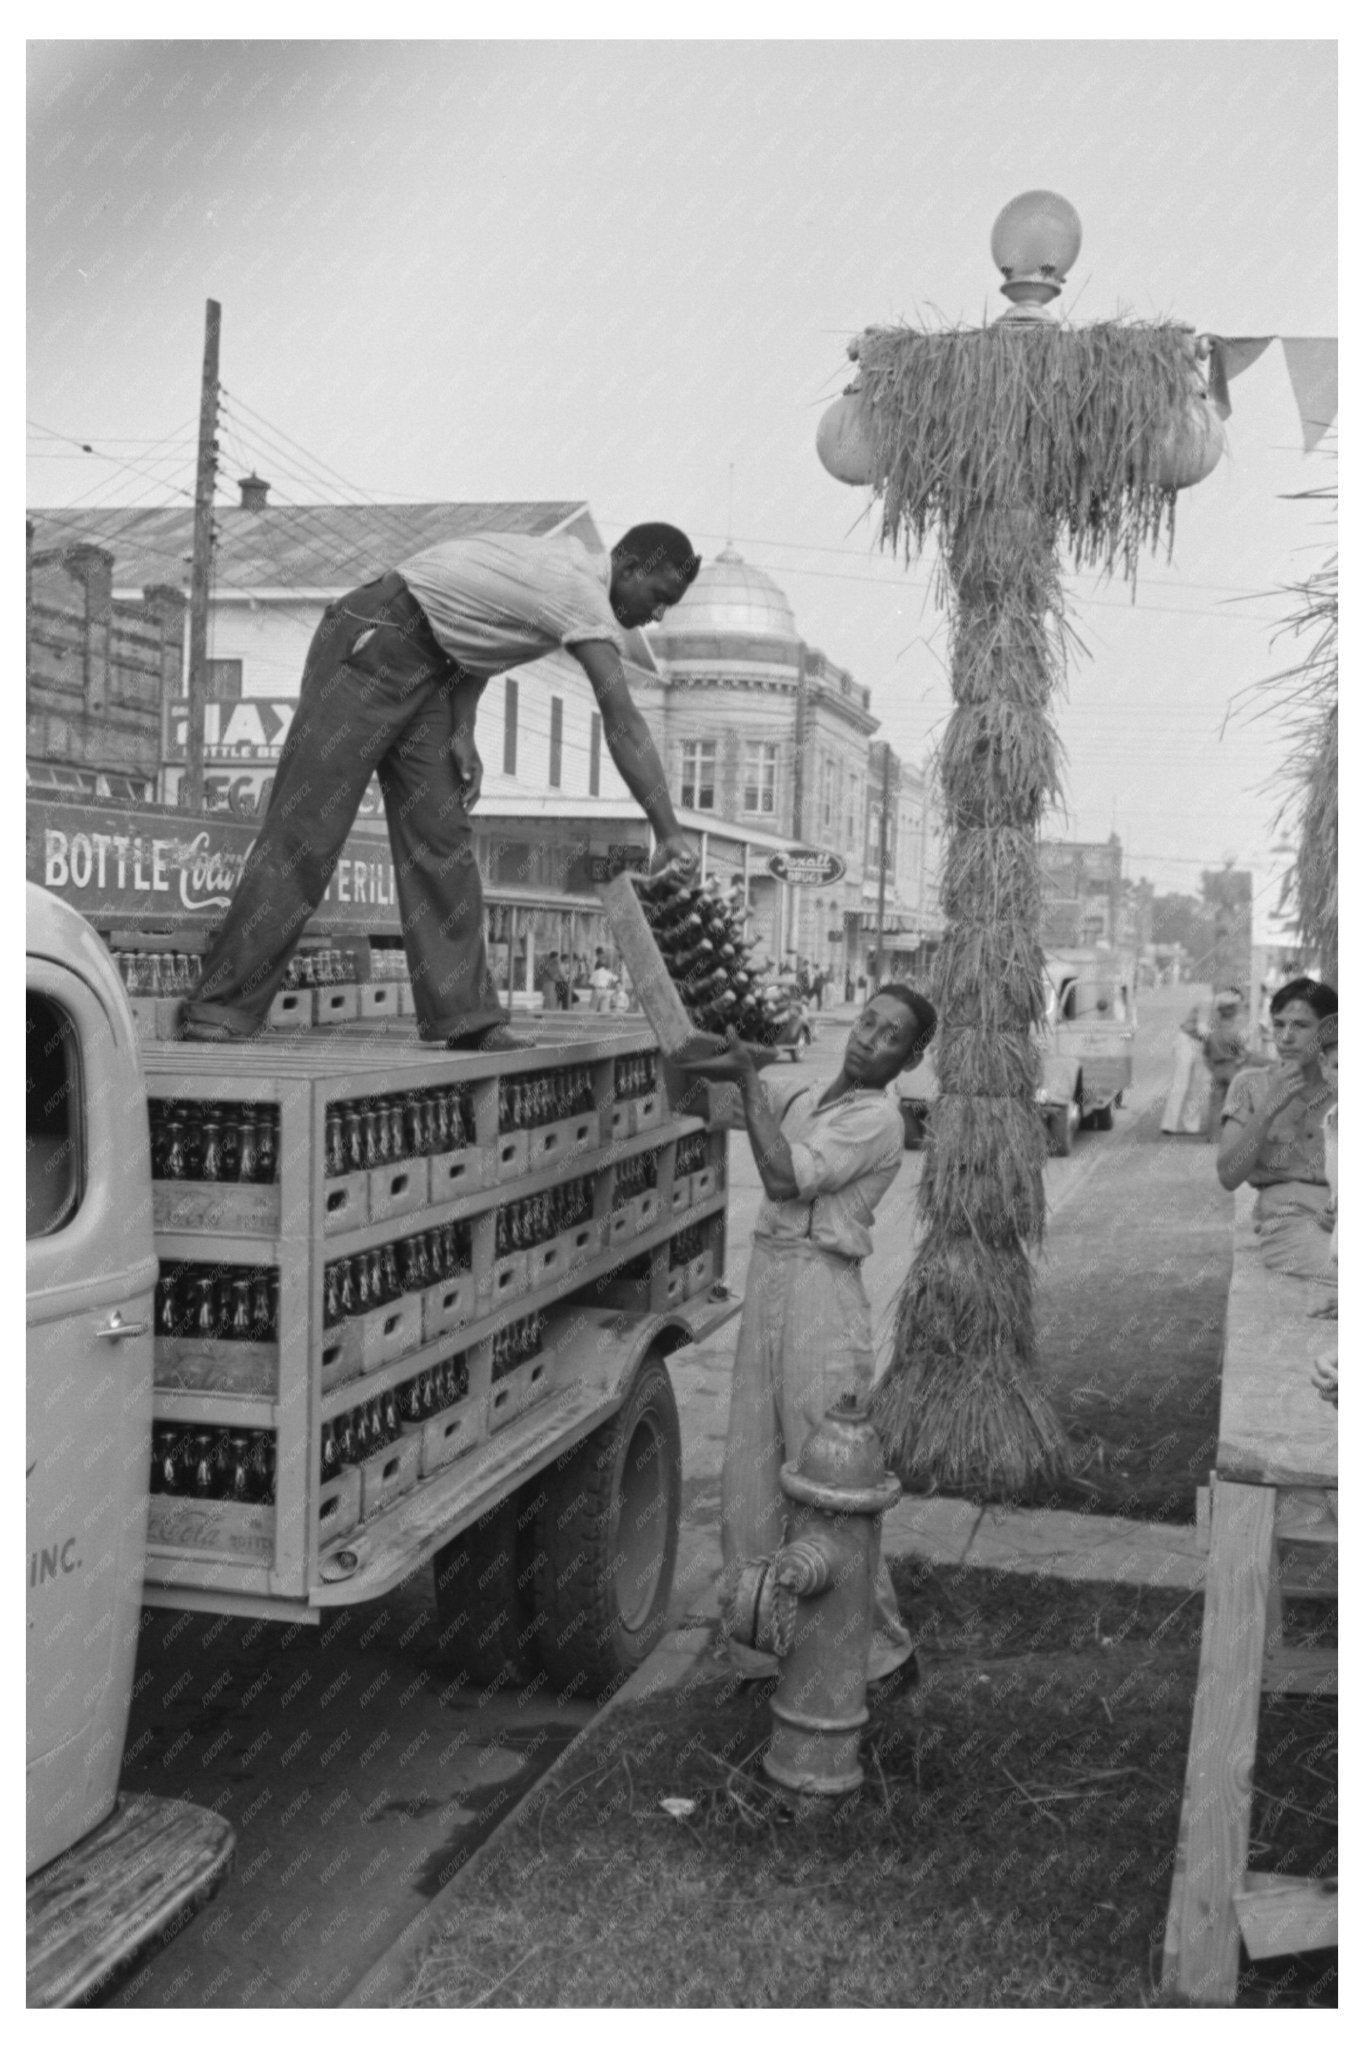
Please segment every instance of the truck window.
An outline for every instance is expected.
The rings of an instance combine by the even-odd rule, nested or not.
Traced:
[[[1063,985],[1060,1003],[1060,1014],[1062,1021],[1072,1022],[1076,1021],[1078,985],[1074,980],[1068,980]]]
[[[75,1028],[69,1016],[47,997],[29,990],[26,1008],[26,1235],[28,1239],[53,1234],[68,1226],[80,1205],[82,1179],[81,1106],[79,1062]]]

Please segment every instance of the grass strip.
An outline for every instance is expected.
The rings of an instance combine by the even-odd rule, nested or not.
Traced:
[[[554,1786],[479,1865],[476,1886],[452,1888],[449,1926],[425,1953],[400,2002],[409,2007],[1109,2007],[1158,2005],[1161,1949],[1197,1665],[1201,1599],[1152,1589],[1086,1584],[898,1560],[893,1570],[926,1666],[922,1685],[874,1710],[864,1743],[867,1782],[855,1797],[795,1806],[761,1772],[771,1687],[742,1686],[705,1663],[675,1692],[612,1712],[575,1755],[572,1780]],[[1334,1701],[1264,1703],[1251,1866],[1321,1874],[1334,1872]],[[1334,2002],[1334,1952],[1243,1972],[1238,2004],[1299,2006]]]

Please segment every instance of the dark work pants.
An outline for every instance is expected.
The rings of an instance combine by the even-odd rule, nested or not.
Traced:
[[[384,799],[404,938],[421,1037],[436,1040],[491,1024],[505,1016],[488,969],[482,922],[482,894],[469,821],[450,751],[453,723],[450,687],[459,672],[441,651],[419,605],[396,572],[329,604],[310,644],[295,715],[278,766],[267,809],[218,937],[205,957],[200,983],[187,1008],[187,1018],[248,1035],[262,1028],[302,931],[327,889],[364,791],[376,770]]]

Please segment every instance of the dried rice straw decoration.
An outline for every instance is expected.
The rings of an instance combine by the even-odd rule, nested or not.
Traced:
[[[1134,578],[1141,552],[1173,541],[1174,494],[1162,456],[1201,383],[1191,329],[1111,322],[1074,330],[1042,320],[1004,320],[990,328],[957,331],[869,330],[855,346],[861,404],[873,452],[872,481],[882,500],[882,541],[911,559],[935,541],[952,634],[952,711],[938,763],[948,840],[941,898],[950,923],[934,974],[941,1019],[939,1086],[920,1191],[925,1230],[898,1304],[895,1360],[877,1395],[876,1419],[892,1464],[907,1485],[1007,1495],[1064,1469],[1065,1435],[1037,1387],[1030,1251],[1043,1237],[1045,1139],[1035,1100],[1038,1067],[1033,1032],[1043,1014],[1039,824],[1060,786],[1062,750],[1048,709],[1069,652],[1058,561]]]
[[[1279,914],[1293,916],[1304,950],[1318,959],[1324,980],[1336,985],[1339,967],[1338,908],[1338,556],[1333,552],[1305,581],[1290,588],[1298,603],[1282,630],[1310,638],[1309,648],[1300,663],[1255,685],[1244,695],[1266,699],[1256,717],[1277,713],[1285,724],[1290,749],[1274,782],[1288,788],[1274,822],[1293,833],[1297,848],[1280,897]],[[1336,501],[1334,486],[1296,494],[1302,499]]]

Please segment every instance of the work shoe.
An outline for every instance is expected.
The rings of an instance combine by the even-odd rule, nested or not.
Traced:
[[[251,1041],[257,1034],[239,1032],[224,1024],[187,1018],[183,1012],[176,1025],[176,1038],[183,1042],[197,1042],[213,1044],[243,1044]]]
[[[495,1023],[467,1033],[451,1035],[446,1041],[446,1048],[455,1051],[473,1053],[512,1051],[533,1048],[539,1040],[513,1033],[505,1023]]]

